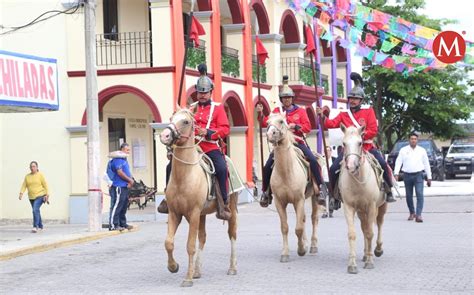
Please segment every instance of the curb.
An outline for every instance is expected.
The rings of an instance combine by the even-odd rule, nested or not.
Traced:
[[[0,261],[9,260],[21,256],[42,252],[58,248],[65,247],[81,243],[97,240],[103,238],[114,236],[131,232],[135,232],[139,230],[138,226],[134,225],[134,228],[130,230],[116,231],[111,231],[101,232],[87,236],[69,239],[48,243],[26,247],[16,250],[9,251],[0,255]]]

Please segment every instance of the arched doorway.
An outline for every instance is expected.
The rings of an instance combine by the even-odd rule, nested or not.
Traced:
[[[129,143],[131,150],[131,154],[128,159],[132,174],[136,180],[142,180],[147,186],[156,187],[156,164],[155,143],[152,129],[150,123],[161,123],[161,116],[155,103],[147,93],[135,87],[126,85],[116,85],[101,90],[98,95],[99,103],[101,159],[101,171],[105,171],[109,158],[106,156],[111,152],[119,149],[121,143],[125,142]],[[84,112],[82,124],[86,124],[86,116]]]
[[[231,130],[230,136],[226,139],[227,149],[227,155],[231,157],[240,175],[245,177],[246,173],[247,156],[246,149],[246,134],[248,127],[248,123],[244,107],[241,98],[236,92],[231,90],[225,93],[223,97],[223,102],[226,113],[228,117]]]
[[[251,12],[252,24],[255,23],[254,20],[258,23],[259,32],[253,32],[256,34],[269,34],[270,32],[270,28],[268,15],[266,9],[262,0],[252,0],[251,4],[250,2]]]
[[[280,32],[284,37],[284,43],[288,44],[291,43],[300,43],[300,37],[297,20],[293,12],[289,9],[287,9],[282,15],[280,26]]]

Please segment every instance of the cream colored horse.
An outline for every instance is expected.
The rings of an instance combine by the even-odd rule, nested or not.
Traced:
[[[186,277],[180,286],[189,287],[193,285],[193,278],[201,278],[201,256],[206,240],[206,214],[210,214],[216,211],[216,201],[208,202],[208,184],[204,170],[199,164],[200,157],[195,142],[194,130],[195,124],[193,113],[187,109],[178,109],[171,119],[171,123],[160,135],[161,142],[168,146],[174,145],[173,152],[171,176],[166,191],[166,198],[169,210],[168,219],[168,232],[165,244],[168,255],[168,270],[173,273],[178,272],[179,266],[173,256],[175,233],[184,215],[189,224],[189,230],[187,243],[188,261],[188,269]],[[231,256],[228,274],[233,275],[237,274],[236,264],[237,264],[235,247],[237,227],[237,196],[234,192],[230,197],[230,207],[232,216],[228,223],[228,233],[231,244]],[[195,261],[194,256],[196,252],[196,237],[200,240]]]
[[[361,222],[361,226],[364,236],[364,268],[370,269],[374,268],[372,252],[373,225],[376,221],[378,228],[377,245],[374,254],[378,257],[383,254],[382,243],[382,227],[387,207],[384,196],[379,187],[375,173],[363,152],[363,141],[362,139],[365,128],[364,126],[357,128],[352,126],[347,128],[341,124],[341,128],[344,133],[343,144],[344,142],[344,158],[341,164],[341,168],[338,187],[344,203],[344,211],[348,228],[348,237],[350,249],[348,267],[348,272],[355,275],[358,271],[357,269],[355,247],[356,249],[354,219],[356,211]]]
[[[280,262],[289,262],[288,231],[287,215],[286,208],[289,203],[293,204],[296,214],[297,221],[295,230],[298,240],[298,255],[303,256],[307,253],[307,242],[305,230],[305,198],[311,196],[312,206],[312,216],[311,214],[313,228],[312,232],[310,253],[317,253],[317,235],[318,213],[317,197],[319,190],[315,184],[307,192],[305,197],[305,192],[307,185],[307,178],[303,167],[298,161],[296,152],[293,145],[295,141],[293,134],[288,129],[285,116],[280,114],[271,114],[268,119],[267,140],[275,146],[273,150],[274,156],[274,167],[270,182],[272,192],[274,196],[275,205],[280,216],[281,228],[283,239],[283,247]]]

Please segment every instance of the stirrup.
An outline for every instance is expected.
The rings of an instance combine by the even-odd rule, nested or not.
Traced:
[[[338,200],[334,198],[331,198],[329,202],[329,210],[338,210],[341,206],[341,201]]]
[[[390,192],[388,193],[386,193],[386,201],[387,203],[391,203],[396,202],[396,199],[394,198],[392,193]]]
[[[216,216],[218,219],[225,220],[230,220],[232,216],[232,214],[230,210],[230,208],[228,204],[226,204],[225,203],[224,208],[218,208],[217,213],[216,211]]]
[[[260,206],[264,208],[268,207],[271,203],[270,195],[267,191],[263,191],[260,200]]]
[[[169,212],[167,204],[166,199],[163,199],[161,203],[159,205],[157,209],[158,212],[164,214],[168,214]]]

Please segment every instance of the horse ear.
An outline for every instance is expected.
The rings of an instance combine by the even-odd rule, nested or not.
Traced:
[[[342,122],[340,125],[340,129],[345,133],[346,129],[346,127]]]

